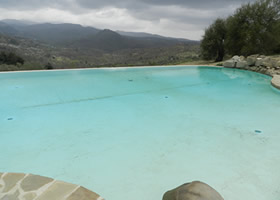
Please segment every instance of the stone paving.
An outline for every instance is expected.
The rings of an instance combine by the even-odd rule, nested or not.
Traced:
[[[68,183],[37,175],[30,174],[16,173],[0,173],[0,200],[105,200],[97,194],[81,186]]]
[[[271,84],[276,88],[280,90],[280,75],[274,75],[271,81]]]

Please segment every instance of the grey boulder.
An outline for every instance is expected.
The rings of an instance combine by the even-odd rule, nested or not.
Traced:
[[[194,182],[184,184],[172,190],[166,192],[163,197],[163,200],[224,200],[222,196],[214,189],[208,185],[202,182],[198,181],[194,181]]]
[[[224,62],[223,65],[225,67],[227,67],[231,68],[236,67],[236,62],[232,60],[228,60]]]
[[[248,56],[246,60],[248,65],[250,66],[254,66],[257,60],[258,56],[259,55],[250,55],[252,56]]]

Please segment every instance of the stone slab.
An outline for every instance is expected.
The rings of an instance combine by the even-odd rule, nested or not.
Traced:
[[[1,173],[2,177],[0,177],[0,200],[103,200],[99,195],[81,186],[73,184],[55,180],[51,178],[44,177],[37,175],[18,173]]]
[[[35,200],[63,200],[73,192],[79,186],[71,184],[59,181],[56,181],[44,192]]]
[[[280,75],[274,75],[271,81],[272,86],[273,86],[278,89],[280,90]]]
[[[25,192],[37,190],[41,187],[48,183],[49,183],[54,180],[53,179],[45,177],[44,177],[37,175],[33,175],[31,174],[24,178],[24,179],[21,184],[21,187]]]
[[[66,200],[98,200],[100,196],[97,194],[83,187],[79,187],[76,191],[71,194]]]
[[[20,194],[18,190],[14,192],[15,193],[5,195],[5,196],[0,199],[1,200],[21,200],[19,198],[19,194]]]
[[[33,200],[37,197],[36,193],[30,192],[31,193],[27,193],[23,195],[24,200]]]
[[[5,186],[5,187],[3,191],[1,192],[5,192],[3,193],[10,191],[17,183],[19,181],[24,178],[25,174],[19,173],[7,173],[9,174],[5,174],[2,178],[3,182],[4,180]]]

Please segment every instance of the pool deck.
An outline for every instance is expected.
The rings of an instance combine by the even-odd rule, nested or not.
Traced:
[[[99,195],[81,186],[60,181],[50,178],[37,175],[20,173],[0,173],[0,200],[104,200]]]

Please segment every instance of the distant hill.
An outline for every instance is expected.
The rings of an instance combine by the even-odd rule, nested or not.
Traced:
[[[67,23],[61,24],[52,24],[50,23],[38,24],[27,21],[13,20],[9,19],[0,21],[0,33],[12,36],[22,37],[31,39],[47,43],[53,45],[57,46],[57,45],[61,46],[81,48],[88,48],[100,50],[105,51],[115,51],[125,49],[160,47],[169,46],[175,45],[181,43],[193,44],[197,44],[199,42],[185,39],[171,38],[153,34],[146,33],[128,32],[120,31],[116,32],[107,29],[101,30],[91,27],[86,27],[76,24],[71,24]]]
[[[139,66],[176,64],[189,61],[197,60],[199,57],[199,42],[183,39],[165,37],[148,33],[118,32],[107,29],[101,30],[91,27],[86,27],[76,24],[53,24],[49,23],[39,24],[26,21],[14,20],[2,20],[0,23],[0,51],[8,54],[12,53],[24,59],[24,65],[18,64],[12,66],[7,64],[0,64],[0,71],[20,70],[41,69],[50,69],[50,66],[55,69],[112,66]]]
[[[96,34],[100,30],[90,27],[84,27],[80,25],[72,24],[54,24],[47,23],[43,24],[35,24],[21,27],[17,27],[20,33],[20,36],[38,40],[52,44],[59,44],[59,45],[63,44],[68,41],[71,41],[78,40],[87,36]]]
[[[19,26],[24,26],[29,25],[36,24],[35,22],[24,20],[7,19],[2,20],[0,21],[10,25]]]
[[[108,29],[105,29],[95,34],[77,41],[69,45],[71,46],[79,48],[88,48],[97,49],[105,51],[114,51],[126,49],[149,48],[161,47],[165,47],[175,45],[183,42],[179,40],[173,39],[173,40],[157,37],[137,37],[125,36],[118,34],[118,33]]]
[[[100,31],[98,29],[91,27],[84,27],[80,25],[76,24],[66,24],[68,23],[60,24],[50,24],[52,23],[37,24],[30,22],[14,20],[2,20],[0,23],[0,33],[15,36],[28,38],[37,40],[55,45],[61,45],[68,41],[78,40],[84,37],[95,34]]]
[[[15,28],[1,21],[0,22],[0,33],[2,34],[9,35],[13,36],[17,34],[18,32]]]
[[[153,34],[142,32],[131,32],[121,31],[117,30],[119,31],[115,31],[121,35],[125,36],[136,37],[140,37],[157,38],[171,40],[175,40],[185,42],[198,42],[196,41],[190,40],[182,38],[177,38],[167,37],[155,34]]]

